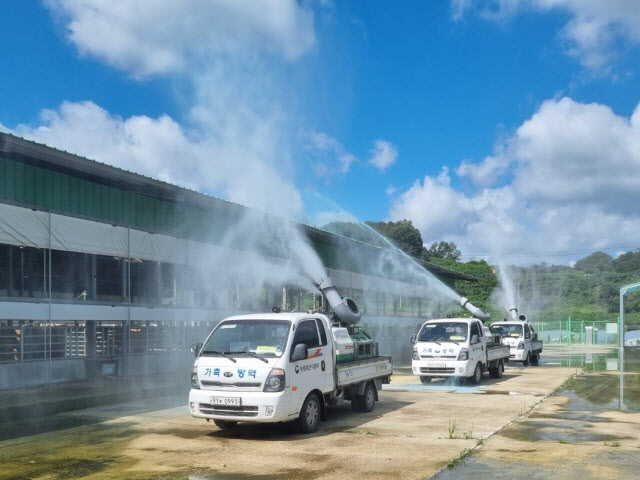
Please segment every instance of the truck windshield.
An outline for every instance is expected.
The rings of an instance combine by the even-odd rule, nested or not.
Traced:
[[[449,341],[455,342],[466,341],[468,333],[468,324],[459,322],[443,322],[441,323],[425,324],[419,334],[418,341],[448,342]]]
[[[523,332],[522,325],[495,324],[490,326],[491,333],[495,335],[499,335],[507,337],[521,337]]]
[[[215,329],[202,348],[202,355],[209,353],[240,354],[244,353],[263,356],[281,356],[285,349],[291,325],[290,321],[282,320],[257,320],[250,320],[222,321]]]

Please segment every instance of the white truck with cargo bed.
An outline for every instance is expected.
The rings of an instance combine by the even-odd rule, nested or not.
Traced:
[[[504,364],[509,360],[509,348],[500,344],[499,339],[494,338],[488,328],[483,326],[482,322],[475,318],[447,318],[430,320],[423,324],[417,335],[413,335],[411,339],[413,344],[412,363],[412,370],[414,374],[419,376],[423,383],[429,383],[432,378],[445,377],[457,377],[468,378],[476,384],[480,383],[484,373],[488,371],[493,378],[501,378],[504,370]]]
[[[198,344],[194,349],[197,356],[192,372],[189,405],[191,415],[213,421],[221,428],[232,428],[239,422],[295,422],[300,432],[310,433],[317,429],[320,419],[326,417],[326,407],[342,399],[350,400],[354,410],[367,412],[372,411],[383,383],[389,383],[393,367],[391,357],[377,355],[377,351],[369,358],[352,360],[354,347],[347,329],[332,323],[326,315],[318,313],[270,313],[233,316],[222,320],[209,335],[203,345]]]
[[[526,316],[520,315],[519,320],[506,320],[493,323],[490,327],[491,332],[495,335],[499,335],[502,340],[502,344],[508,346],[510,350],[509,361],[523,362],[523,366],[538,365],[540,356],[543,349],[543,342],[537,339],[537,334],[533,326],[528,323]]]

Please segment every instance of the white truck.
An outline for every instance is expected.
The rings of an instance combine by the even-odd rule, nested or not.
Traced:
[[[504,364],[509,360],[509,348],[500,344],[499,340],[492,335],[488,327],[484,327],[482,322],[476,318],[447,318],[430,320],[423,324],[417,335],[413,335],[411,339],[413,344],[412,363],[412,370],[414,374],[419,376],[422,383],[429,383],[432,378],[445,377],[460,377],[471,380],[475,385],[480,383],[484,373],[488,371],[493,378],[501,378],[504,370]]]
[[[217,325],[203,344],[196,345],[194,351],[197,356],[191,376],[189,407],[191,415],[211,420],[222,429],[232,428],[239,422],[295,422],[298,431],[309,434],[317,429],[321,418],[326,418],[326,408],[342,399],[350,400],[354,411],[372,412],[383,383],[389,383],[393,366],[391,357],[378,355],[376,343],[353,325],[360,319],[356,304],[348,298],[342,299],[334,292],[332,284],[323,288],[336,313],[333,319],[321,313],[284,313],[254,314],[228,317]],[[358,317],[348,318],[355,308]]]
[[[539,364],[540,353],[543,351],[543,342],[537,338],[537,334],[533,326],[528,323],[528,318],[524,315],[518,315],[516,307],[510,309],[511,319],[493,323],[490,327],[491,332],[495,335],[499,335],[502,340],[502,344],[508,346],[510,350],[509,360],[512,361],[522,362],[524,366],[535,365]]]
[[[342,398],[350,399],[355,410],[367,412],[373,410],[381,385],[389,382],[392,371],[392,357],[379,356],[337,364],[338,357],[353,350],[346,328],[332,327],[328,317],[322,314],[289,313],[232,316],[221,321],[202,345],[196,348],[198,355],[193,368],[189,401],[192,416],[212,419],[219,428],[231,428],[239,422],[280,422],[297,421],[298,430],[309,434],[317,429],[320,419],[326,415],[324,408]]]

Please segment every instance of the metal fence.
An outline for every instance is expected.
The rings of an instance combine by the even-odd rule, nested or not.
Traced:
[[[619,339],[618,334],[619,321],[617,318],[609,320],[589,321],[568,317],[568,318],[555,321],[543,321],[532,324],[538,333],[538,337],[545,342],[554,344],[579,345],[616,345]]]

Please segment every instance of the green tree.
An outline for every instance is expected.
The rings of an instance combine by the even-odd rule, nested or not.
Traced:
[[[391,241],[397,247],[412,257],[420,257],[424,248],[422,238],[419,230],[413,226],[412,221],[407,219],[394,222],[375,222],[367,221],[365,223]]]
[[[423,253],[423,257],[426,261],[430,261],[435,258],[448,258],[458,261],[461,255],[461,251],[457,249],[457,245],[453,242],[439,241],[441,242],[434,242],[429,249],[424,249]]]
[[[608,272],[613,268],[614,260],[612,256],[606,253],[598,251],[576,262],[575,268],[590,274],[600,274]]]
[[[613,268],[616,272],[629,274],[634,273],[637,275],[640,271],[640,250],[637,250],[633,252],[627,252],[622,254],[613,261]]]
[[[329,232],[373,245],[381,247],[387,246],[386,242],[380,238],[378,234],[366,225],[354,222],[332,222],[320,228]]]

